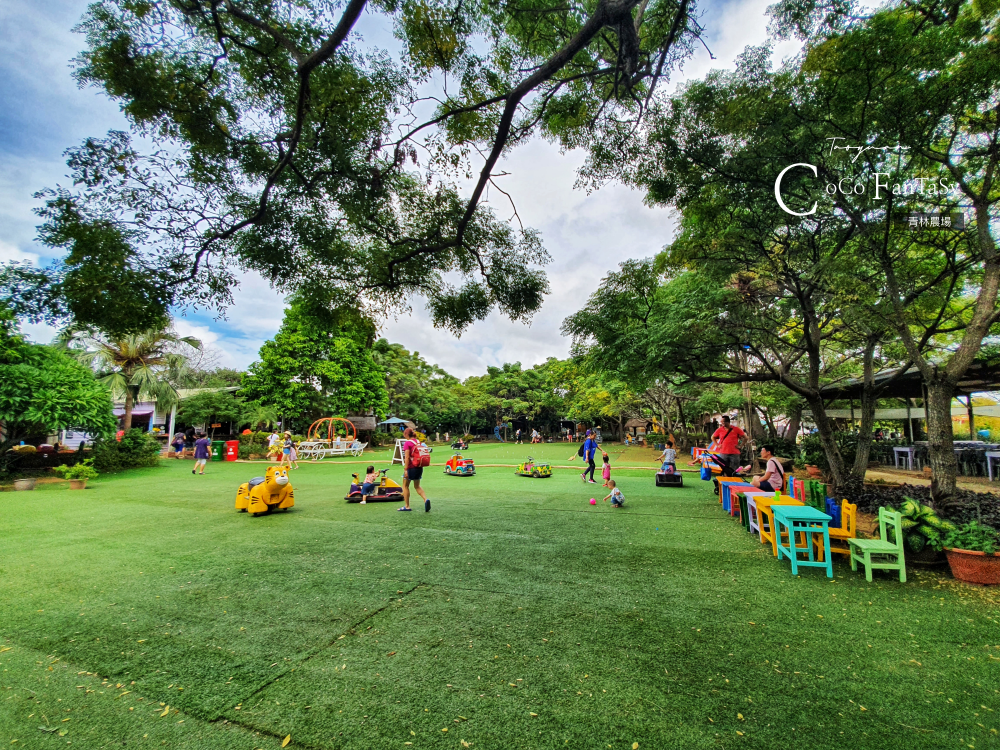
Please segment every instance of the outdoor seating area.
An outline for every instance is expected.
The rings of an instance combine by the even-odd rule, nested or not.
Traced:
[[[717,477],[718,502],[724,512],[739,520],[745,530],[770,547],[773,555],[779,561],[788,561],[792,575],[799,575],[801,568],[821,568],[827,578],[833,579],[833,555],[845,555],[849,560],[855,572],[859,563],[864,567],[867,581],[872,581],[872,570],[898,571],[900,583],[906,581],[901,514],[881,508],[879,512],[879,539],[858,539],[857,506],[845,500],[839,503],[826,496],[826,484],[816,480],[802,480],[788,474],[783,492],[763,491],[739,477]]]

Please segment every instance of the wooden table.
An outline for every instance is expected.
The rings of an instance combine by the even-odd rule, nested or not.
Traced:
[[[762,544],[771,543],[773,555],[777,557],[777,542],[774,533],[775,525],[773,515],[772,506],[779,505],[802,506],[805,504],[800,501],[787,495],[783,495],[772,498],[762,498],[756,501],[761,523],[760,528],[760,539]],[[764,527],[764,521],[767,521],[767,531]]]
[[[779,561],[783,555],[790,560],[793,575],[798,575],[798,567],[820,567],[825,569],[828,578],[833,578],[832,559],[830,552],[828,523],[832,520],[831,516],[810,506],[802,506],[772,505],[774,523],[773,530]],[[815,560],[813,535],[822,535],[823,561]],[[788,547],[782,543],[782,527],[787,529]],[[798,546],[796,534],[801,534],[804,538],[804,546]],[[798,553],[807,553],[808,559],[800,561]]]

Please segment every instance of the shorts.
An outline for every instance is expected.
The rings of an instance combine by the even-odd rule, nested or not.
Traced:
[[[767,481],[761,481],[759,484],[759,489],[763,491],[772,492],[776,489]]]
[[[282,451],[284,455],[290,455],[291,453],[291,449],[289,448],[283,448]]]
[[[198,466],[198,465],[205,466],[207,463],[208,458],[197,458],[195,461],[195,465]]]
[[[729,468],[735,472],[739,468],[741,460],[741,454],[720,454],[720,457]]]
[[[611,505],[614,507],[623,507],[623,502],[618,501],[618,499],[613,497],[611,500]]]
[[[365,482],[362,486],[362,496],[368,496],[374,494],[374,484],[369,482]]]
[[[411,467],[406,470],[406,478],[412,481],[419,481],[422,477],[423,467]]]

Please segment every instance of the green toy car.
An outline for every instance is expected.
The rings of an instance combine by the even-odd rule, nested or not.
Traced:
[[[516,475],[535,478],[544,478],[553,476],[550,464],[546,462],[535,462],[533,458],[529,456],[525,462],[521,463],[515,471]]]

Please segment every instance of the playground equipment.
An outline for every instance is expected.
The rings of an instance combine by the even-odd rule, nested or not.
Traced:
[[[329,456],[342,456],[349,453],[355,456],[360,455],[368,443],[361,443],[357,438],[357,432],[353,423],[345,418],[333,417],[327,417],[315,421],[308,430],[306,440],[300,443],[298,447],[299,458],[317,461]],[[341,439],[339,429],[344,429],[345,437]]]
[[[405,452],[403,447],[408,439],[396,439],[394,450],[390,465],[400,464],[404,464],[404,456]],[[427,462],[422,465],[429,466],[429,459],[433,449],[425,443],[421,441],[420,446],[421,453],[426,457]]]
[[[546,462],[542,463],[536,463],[533,458],[529,456],[526,461],[521,463],[515,471],[515,475],[537,478],[544,478],[553,476],[550,464]]]
[[[267,469],[265,476],[253,478],[248,482],[242,484],[238,489],[235,505],[236,509],[242,512],[248,512],[251,516],[255,516],[277,510],[287,510],[294,505],[294,496],[293,489],[289,481],[288,468],[272,466]]]
[[[494,434],[498,441],[501,442],[505,442],[502,437],[500,431],[502,426],[498,425],[494,427]]]
[[[460,454],[454,454],[446,463],[444,469],[445,474],[453,476],[473,476],[476,472],[473,459],[469,458],[465,458]]]
[[[363,481],[357,473],[352,474],[353,481],[350,487],[349,494],[344,498],[349,502],[359,502],[364,498],[367,502],[396,500],[402,496],[402,487],[397,483],[386,476],[389,469],[379,469],[379,483],[374,489],[374,493],[366,497],[362,497],[362,487]]]
[[[683,487],[683,477],[676,469],[675,464],[664,464],[655,476],[655,486],[660,487]],[[669,466],[673,471],[667,471]]]

